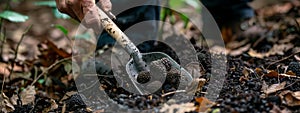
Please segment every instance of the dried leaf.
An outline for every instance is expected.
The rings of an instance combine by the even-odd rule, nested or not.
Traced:
[[[272,78],[277,78],[279,75],[279,73],[275,71],[271,70],[273,71],[270,71],[266,74],[264,76]]]
[[[6,113],[14,111],[16,109],[14,107],[9,100],[9,99],[3,92],[1,96],[0,97],[1,102],[0,100],[1,104],[0,102],[0,108],[1,112]]]
[[[251,44],[249,44],[243,47],[241,47],[238,49],[230,51],[229,54],[232,56],[237,56],[242,54],[249,50],[251,46]]]
[[[51,99],[51,110],[57,109],[58,107],[58,106],[55,101],[56,100]]]
[[[248,81],[249,80],[249,76],[250,74],[249,70],[245,68],[242,72],[244,76],[241,76],[239,80],[241,82]]]
[[[8,77],[10,72],[8,68],[7,70],[7,64],[1,63],[0,64],[0,74],[5,76]]]
[[[284,51],[285,52],[288,50],[293,48],[294,46],[295,45],[288,43],[290,44],[279,44],[281,45],[275,44],[268,52],[264,53],[260,53],[252,49],[249,50],[248,54],[253,57],[259,58],[263,59],[262,58],[271,56],[272,55],[284,55]]]
[[[21,95],[21,100],[23,105],[26,105],[33,102],[35,99],[35,93],[36,95],[35,87],[33,86],[28,86],[27,88],[22,91],[20,95]]]
[[[269,86],[264,83],[262,87],[263,92],[268,95],[269,94],[274,93],[285,88],[286,82],[283,82],[278,84],[274,84],[270,86]]]
[[[43,113],[47,113],[52,110],[54,110],[58,108],[58,106],[53,98],[52,100],[51,98],[50,103],[51,101],[51,106],[48,107],[43,110]]]
[[[199,107],[198,105],[196,111],[201,112],[205,112],[214,105],[214,102],[213,102],[208,99],[204,97],[202,97],[194,99],[197,100],[195,101],[199,103]]]
[[[171,104],[173,105],[164,104],[164,105],[160,110],[160,112],[169,113],[174,113],[176,110],[176,113],[182,113],[194,111],[196,110],[196,106],[195,108],[194,103],[184,103],[182,104]]]
[[[268,73],[263,76],[265,76],[271,78],[279,78],[277,77],[282,78],[287,77],[300,78],[296,76],[295,75],[293,72],[288,72],[285,74],[280,74],[277,72],[273,70],[269,71],[268,72]]]
[[[71,56],[71,54],[70,54],[64,50],[63,49],[59,49],[54,43],[49,40],[44,40],[43,42],[39,44],[39,50],[41,54],[39,56],[39,60],[44,67],[48,67],[54,63],[57,59],[58,58],[67,58]]]
[[[271,111],[269,112],[272,113],[293,113],[291,111],[286,108],[282,110],[276,105],[273,105],[273,107]]]
[[[261,76],[265,74],[264,73],[263,69],[259,68],[256,68],[255,71],[257,74]]]
[[[70,92],[65,93],[65,94],[62,99],[61,99],[59,103],[63,103],[63,101],[67,99],[73,95],[77,94],[79,92],[72,91]]]
[[[278,42],[283,44],[284,43],[289,43],[297,37],[297,35],[289,35],[287,36],[283,39],[278,41]]]
[[[10,99],[10,100],[12,104],[13,105],[17,105],[17,103],[18,99],[19,99],[17,95],[14,94]]]
[[[250,40],[246,39],[242,41],[235,41],[229,42],[226,46],[226,48],[231,49],[236,49],[241,47],[247,44],[248,43],[250,42],[248,41]]]
[[[63,113],[65,113],[66,109],[66,103],[63,103],[62,112]]]
[[[288,75],[295,76],[297,75],[293,72],[291,71],[288,71],[286,74]]]
[[[52,41],[48,40],[45,41],[45,42],[49,48],[49,49],[54,51],[60,56],[64,58],[70,57],[72,55],[70,54],[64,50],[63,49],[59,49]]]
[[[288,3],[281,4],[277,3],[281,1],[282,0],[266,0],[260,1],[262,0],[257,0],[249,4],[255,9],[259,9],[259,13],[261,13],[261,15],[267,16],[271,16],[276,14],[280,14],[287,13],[292,7],[293,9],[293,7],[292,3],[288,2]],[[275,4],[276,5],[271,5],[271,4]]]
[[[198,78],[194,80],[193,80],[189,86],[188,86],[186,90],[188,93],[192,93],[193,94],[198,91],[200,91],[206,82],[206,79],[202,78]]]
[[[261,53],[259,53],[252,49],[250,49],[248,53],[250,56],[260,58],[264,58],[265,56]]]
[[[293,106],[291,107],[296,106],[300,106],[300,91],[295,92],[289,91],[285,91],[280,94],[281,99],[285,101],[285,103],[289,106]]]

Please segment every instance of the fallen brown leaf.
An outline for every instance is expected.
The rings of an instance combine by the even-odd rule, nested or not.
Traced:
[[[265,74],[264,73],[263,69],[259,68],[256,68],[255,71],[257,74],[261,76]]]
[[[282,110],[276,105],[273,105],[273,107],[271,111],[269,112],[272,113],[293,113],[291,111],[286,108]]]
[[[0,64],[0,74],[6,76],[4,77],[8,77],[10,72],[8,68],[7,70],[7,64],[1,63]]]
[[[63,49],[59,49],[53,42],[49,40],[45,40],[45,45],[46,43],[49,48],[50,49],[54,51],[60,56],[64,58],[67,58],[71,56],[71,54],[70,54],[64,50]]]
[[[237,56],[242,54],[249,50],[251,46],[251,44],[249,44],[243,47],[241,47],[238,49],[230,51],[229,54],[232,56]]]
[[[1,104],[0,102],[0,108],[1,112],[6,113],[14,111],[16,109],[14,107],[9,100],[9,99],[3,92],[1,96],[0,94],[0,100]]]
[[[189,86],[188,86],[186,90],[188,93],[192,93],[193,94],[198,91],[201,91],[202,88],[206,82],[206,79],[202,78],[198,78],[194,80],[193,80]]]
[[[22,91],[20,95],[21,95],[21,100],[23,105],[26,105],[33,102],[35,99],[36,90],[35,92],[35,86],[28,86],[27,88]]]
[[[73,95],[77,94],[79,92],[71,91],[66,93],[65,94],[62,99],[61,99],[59,103],[63,103],[63,101],[67,99]]]
[[[269,86],[264,82],[262,87],[262,91],[266,94],[268,95],[269,94],[274,93],[285,88],[286,82],[283,82],[278,84],[274,84],[270,86]]]
[[[297,75],[293,72],[291,71],[289,71],[285,73],[288,75],[295,76]]]
[[[42,53],[37,57],[39,57],[39,61],[43,66],[48,67],[54,63],[55,63],[56,60],[60,58],[67,58],[71,56],[72,54],[69,53],[64,50],[57,47],[52,41],[48,40],[45,40],[39,44],[39,48],[38,48],[40,53]]]
[[[12,104],[13,105],[17,105],[17,101],[19,98],[17,97],[19,96],[14,94],[10,99],[10,100]]]
[[[269,71],[267,72],[269,73],[262,75],[270,78],[279,78],[277,77],[282,78],[287,77],[300,78],[296,76],[295,75],[292,71],[291,73],[290,71],[284,74],[281,74],[273,70]]]
[[[202,97],[194,99],[197,100],[195,101],[199,103],[199,105],[195,107],[197,107],[196,111],[199,112],[205,112],[214,105],[214,102],[213,102],[208,99],[204,97]]]
[[[279,75],[279,73],[273,70],[269,71],[267,74],[263,75],[270,78],[277,78]]]
[[[52,99],[50,100],[51,104],[49,107],[44,108],[43,113],[47,113],[52,110],[54,110],[58,108],[58,106],[55,101],[56,100]]]
[[[253,57],[259,58],[263,59],[262,58],[271,56],[272,55],[284,55],[284,51],[285,52],[290,49],[294,47],[294,45],[289,43],[290,44],[279,44],[281,45],[275,44],[268,52],[264,53],[260,53],[252,49],[249,50],[248,54]]]
[[[246,39],[242,41],[235,41],[229,42],[226,46],[226,48],[231,50],[232,49],[236,49],[241,47],[247,44],[249,41],[250,40]]]
[[[266,0],[260,1],[262,0],[256,0],[255,2],[251,3],[251,6],[255,8],[253,9],[260,9],[257,11],[261,14],[259,15],[270,16],[277,14],[282,14],[287,12],[293,7],[292,3],[287,3],[281,4],[277,3],[284,0]],[[270,5],[272,4],[277,4],[275,5]]]
[[[286,104],[289,106],[293,106],[291,107],[296,106],[300,106],[300,91],[295,92],[289,91],[285,91],[281,93],[280,96],[283,101],[285,101],[285,105]]]

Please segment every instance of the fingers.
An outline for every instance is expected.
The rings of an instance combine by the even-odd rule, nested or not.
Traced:
[[[86,26],[87,27],[95,29],[93,30],[97,30],[101,27],[98,27],[101,25],[99,19],[100,21],[100,18],[98,14],[98,8],[95,3],[95,0],[55,0],[57,5],[57,7],[60,12],[68,14],[68,15],[77,20],[83,22]],[[105,1],[99,0],[106,5],[100,5],[103,6],[105,11],[110,11],[111,9],[111,5],[110,0],[103,0]]]
[[[84,18],[84,16],[81,5],[80,6],[80,1],[78,0],[66,0],[66,3],[69,10],[69,14],[71,17],[80,21]]]
[[[98,17],[97,19],[97,6],[95,5],[95,1],[93,0],[81,0],[82,2],[81,1],[81,6],[83,11],[84,17],[85,15],[85,20],[87,24],[93,23],[93,22],[97,21]]]
[[[81,6],[84,14],[90,11],[92,11],[95,5],[95,1],[93,0],[80,0],[81,2]]]
[[[112,4],[110,0],[99,0],[99,4],[102,9],[106,12],[110,12],[112,8]]]
[[[95,4],[95,0],[55,0],[57,5],[57,7],[60,12],[65,13],[69,15],[73,18],[77,20],[81,21],[87,13],[92,11],[95,12],[96,10]],[[99,0],[99,2],[98,2],[101,8],[107,13],[111,11],[112,7],[112,5],[110,0]]]
[[[85,26],[89,28],[92,28],[96,33],[96,31],[100,31],[100,26],[101,26],[100,22],[100,18],[98,14],[98,7],[96,5],[94,0],[77,0],[81,2],[81,6],[79,7],[83,8],[80,10],[82,10],[82,14],[84,14],[83,17],[82,21]]]
[[[65,13],[66,13],[67,7],[65,1],[66,0],[55,0],[56,2],[57,7],[60,12]]]
[[[73,18],[80,21],[80,20],[73,9],[72,9],[74,4],[75,4],[73,0],[55,0],[56,2],[57,7],[60,12],[63,13],[67,14]]]

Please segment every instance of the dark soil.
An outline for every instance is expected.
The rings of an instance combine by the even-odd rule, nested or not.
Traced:
[[[214,113],[228,113],[265,113],[277,111],[276,113],[283,112],[284,109],[293,113],[300,112],[300,105],[291,105],[287,103],[282,93],[286,91],[296,92],[300,90],[300,24],[300,5],[294,2],[292,6],[288,11],[283,13],[278,12],[271,15],[257,15],[260,18],[254,26],[262,28],[267,32],[257,35],[238,35],[236,39],[235,44],[240,46],[233,48],[228,48],[229,54],[217,53],[212,53],[209,47],[205,46],[199,47],[196,43],[196,37],[191,39],[197,54],[199,66],[202,74],[198,79],[204,79],[205,83],[192,94],[193,98],[188,101],[196,105],[197,109],[189,112],[199,112],[199,105],[203,105],[204,101],[199,101],[199,98],[206,97],[211,84],[213,88],[221,88],[220,93],[210,95],[218,97],[214,103],[210,104],[209,108],[203,111]],[[45,80],[50,79],[51,83],[42,82],[33,84],[36,88],[37,92],[33,103],[26,105],[18,98],[16,102],[14,113],[67,112],[81,113],[98,112],[116,112],[113,110],[125,112],[134,112],[134,110],[153,110],[156,112],[163,108],[166,103],[170,105],[184,103],[173,99],[174,93],[179,87],[180,81],[182,77],[179,70],[171,66],[169,61],[165,58],[150,63],[150,75],[160,75],[158,76],[149,76],[149,74],[144,74],[138,77],[138,82],[147,84],[148,89],[162,85],[155,93],[146,95],[140,95],[131,93],[120,86],[125,86],[132,87],[129,78],[125,75],[113,76],[112,71],[108,69],[98,68],[97,80],[92,78],[80,76],[76,80],[90,82],[76,87],[74,79],[70,79],[64,65],[60,65],[56,66],[41,78]],[[10,98],[14,95],[20,96],[21,90],[30,85],[35,77],[31,76],[27,79],[21,78],[13,79],[5,83],[3,90],[6,96]],[[167,54],[180,64],[177,54],[169,47],[165,44],[159,43],[146,52],[160,51]],[[264,93],[263,87],[281,83],[286,82],[286,84],[283,88],[269,94]],[[53,59],[62,59],[65,57],[56,55],[62,51],[56,52],[48,50],[41,54],[47,58],[38,57],[42,60]],[[43,70],[35,70],[36,67],[50,67],[38,61],[26,62],[31,63],[30,67],[27,71],[31,73],[36,73],[40,74]],[[219,69],[212,69],[212,63],[221,64],[226,62],[226,66],[220,66]],[[211,77],[217,77],[225,73],[224,85],[220,79],[211,79]],[[53,104],[53,100],[58,106],[58,108],[49,110]],[[250,47],[240,52],[239,48],[245,47],[248,43]],[[174,40],[176,43],[176,37],[170,37],[165,40]],[[77,87],[86,87],[85,91],[78,90]],[[276,45],[281,45],[288,48],[284,50]],[[0,76],[0,84],[3,84],[3,76]],[[95,94],[95,91],[103,91],[103,94]],[[21,67],[25,63],[16,63],[16,65]],[[125,67],[121,69],[122,73],[126,73]],[[146,83],[153,78],[154,82]],[[234,51],[238,53],[234,55],[230,54]],[[187,98],[183,95],[180,95],[182,99]],[[123,83],[117,83],[120,78]],[[165,78],[164,82],[157,81]],[[294,99],[295,104],[300,100]],[[221,61],[212,61],[212,59],[217,59]],[[103,65],[102,63],[96,62],[95,64]],[[88,95],[81,95],[82,91]],[[110,111],[108,108],[117,108]],[[98,80],[100,84],[94,85]],[[70,91],[75,93],[69,95]],[[263,11],[267,12],[268,7]],[[109,98],[103,97],[106,94]],[[89,99],[89,103],[84,101]],[[178,107],[178,109],[187,109]],[[9,64],[9,60],[5,63]],[[55,57],[50,57],[54,54]]]

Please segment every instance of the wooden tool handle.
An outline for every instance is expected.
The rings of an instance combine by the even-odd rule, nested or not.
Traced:
[[[102,25],[105,30],[106,31],[120,44],[133,59],[135,63],[138,70],[139,71],[146,71],[146,63],[143,61],[142,56],[139,50],[138,49],[131,41],[119,28],[107,15],[102,9],[98,8],[99,10],[100,20]]]

